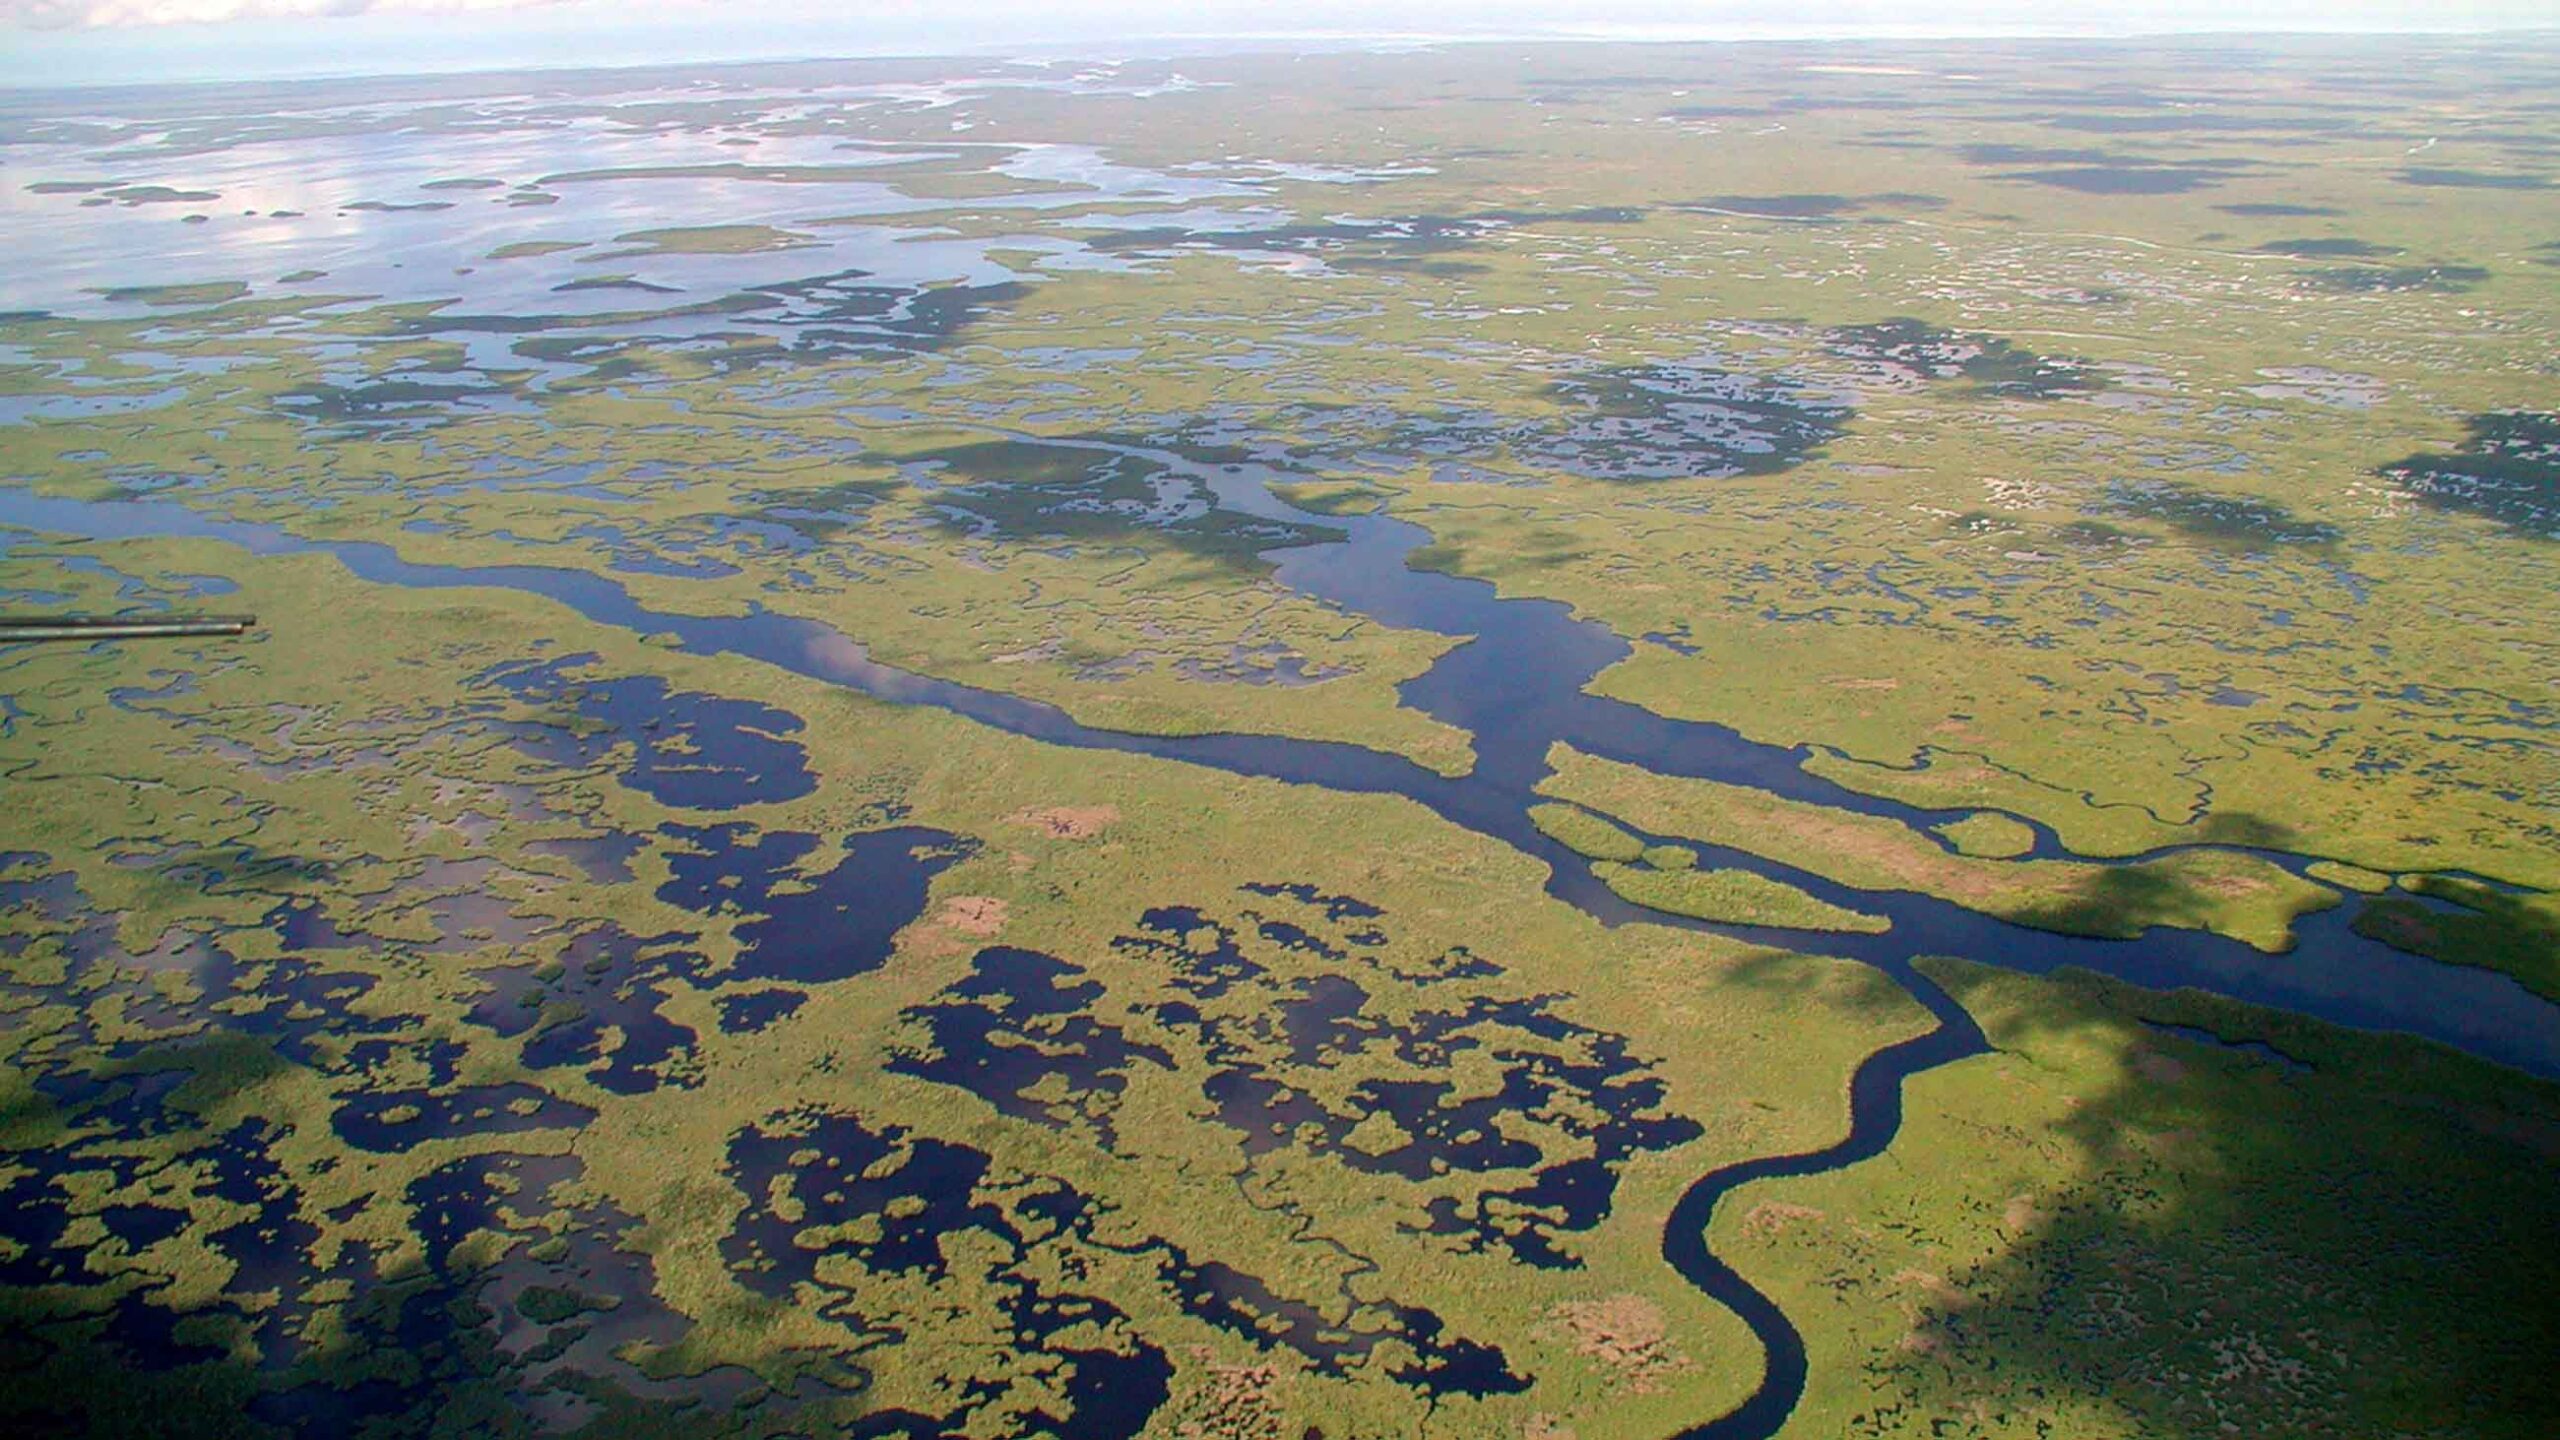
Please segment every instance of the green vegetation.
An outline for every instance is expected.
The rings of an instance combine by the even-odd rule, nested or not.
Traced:
[[[1938,826],[1935,830],[1964,855],[1995,859],[2009,859],[2026,853],[2032,848],[2034,836],[2030,828],[2010,816],[1985,811]]]
[[[256,611],[243,637],[0,649],[0,1416],[14,1430],[134,1433],[258,1414],[349,1433],[1050,1434],[1162,1392],[1145,1435],[1655,1437],[1712,1419],[1760,1372],[1748,1327],[1661,1262],[1673,1204],[1702,1174],[1842,1133],[1850,1076],[1932,1020],[1884,971],[1669,925],[1603,925],[1547,892],[1589,893],[1485,833],[1538,831],[1634,906],[1757,927],[1887,963],[1888,896],[1933,896],[2019,927],[2105,938],[2176,926],[2277,952],[2342,903],[2392,1004],[2490,966],[2560,1000],[2560,54],[2544,44],[2253,44],[2247,65],[2181,47],[1437,47],[1415,53],[1189,56],[1022,72],[897,60],[778,71],[763,83],[424,81],[415,100],[325,81],[287,111],[250,92],[66,115],[27,98],[12,258],[28,308],[0,317],[0,586],[11,612]],[[1924,961],[1996,1048],[1918,1077],[1882,1158],[1731,1196],[1711,1232],[1805,1333],[1813,1386],[1786,1433],[1836,1435],[2535,1435],[2560,1408],[2547,1373],[2559,1104],[2549,1086],[2404,1040],[2197,996]],[[602,625],[530,589],[388,584],[318,555],[49,530],[24,496],[177,506],[425,564],[606,580],[661,619]],[[928,706],[875,701],[792,669],[871,663],[1139,736],[1276,737],[1358,790],[1013,736]],[[1553,676],[1467,671],[1482,587],[1401,590],[1399,563],[1545,604],[1594,624]],[[2269,961],[2183,937],[2234,985],[2328,993],[2328,956]],[[1559,746],[1533,799],[1535,742],[1644,753],[1645,719],[1571,696],[1729,728],[1666,739],[1661,772]],[[758,615],[774,665],[688,639],[687,620]]]
[[[1348,484],[1298,483],[1273,486],[1274,491],[1293,506],[1313,514],[1327,515],[1368,513],[1375,510],[1386,497],[1384,492],[1362,485]]]
[[[1541,832],[1579,854],[1599,861],[1632,862],[1645,857],[1647,847],[1641,839],[1578,806],[1549,803],[1535,806],[1528,813],[1530,819]]]
[[[1793,886],[1740,869],[1646,868],[1604,861],[1593,870],[1614,893],[1636,904],[1673,914],[1718,922],[1810,930],[1881,933],[1891,928],[1889,920],[1824,902]]]
[[[1658,844],[1645,847],[1640,858],[1646,866],[1659,871],[1683,871],[1693,869],[1698,859],[1696,852],[1685,846]]]
[[[2146,993],[2077,972],[2040,980],[1951,959],[1922,962],[1981,1022],[1997,1050],[1914,1079],[1902,1133],[1883,1157],[1831,1175],[1746,1186],[1718,1207],[1716,1246],[1803,1323],[1813,1381],[1786,1435],[1923,1436],[1952,1433],[2173,1437],[2298,1433],[2536,1435],[2560,1398],[2538,1337],[2553,1321],[2560,1266],[2537,1235],[2560,1192],[2550,1144],[2560,1129],[2560,1090],[2408,1040],[2348,1032],[2196,995]],[[2260,1048],[2228,1048],[2161,1027],[2168,1024]]]
[[[541,257],[585,248],[584,242],[556,241],[521,241],[498,246],[487,253],[489,261]]]
[[[2560,896],[2537,893],[2510,893],[2454,877],[2422,875],[2402,878],[2402,884],[2413,893],[2462,907],[2450,913],[2401,898],[2383,898],[2368,902],[2356,913],[2355,931],[2408,952],[2454,963],[2487,967],[2508,973],[2540,994],[2560,1000]]]
[[[811,1424],[893,1404],[939,1412],[955,1376],[995,1396],[987,1413],[1025,1415],[1057,1372],[1024,1366],[1007,1331],[968,1332],[954,1311],[1103,1297],[1122,1316],[1106,1335],[1158,1347],[1174,1366],[1168,1414],[1207,1404],[1228,1366],[1274,1366],[1275,1404],[1409,1431],[1427,1408],[1399,1368],[1408,1342],[1384,1343],[1341,1370],[1188,1309],[1161,1266],[1171,1245],[1359,1329],[1398,1323],[1361,1295],[1429,1308],[1457,1335],[1498,1347],[1531,1387],[1522,1394],[1438,1402],[1443,1423],[1663,1428],[1739,1398],[1752,1379],[1741,1326],[1654,1261],[1662,1217],[1691,1174],[1754,1153],[1808,1145],[1837,1120],[1837,1076],[1925,1018],[1863,968],[1647,927],[1609,930],[1538,894],[1541,866],[1401,802],[1061,750],[832,690],[749,661],[696,657],[580,620],[545,600],[502,591],[408,591],[361,582],[320,556],[257,558],[214,542],[126,541],[76,546],[99,570],[66,569],[67,604],[98,608],[128,576],[222,575],[267,620],[241,640],[8,651],[9,882],[58,874],[78,910],[19,907],[7,995],[27,1022],[0,1048],[0,1094],[121,1066],[81,1040],[131,1031],[140,958],[83,969],[73,941],[89,915],[133,917],[116,953],[143,958],[195,935],[240,960],[154,983],[161,1014],[146,1068],[195,1076],[152,1102],[147,1137],[98,1132],[78,1108],[13,1107],[12,1154],[45,1156],[84,1223],[140,1207],[181,1227],[154,1245],[81,1250],[156,1288],[151,1304],[182,1311],[232,1303],[240,1209],[210,1173],[138,1191],[111,1178],[139,1146],[153,1157],[217,1152],[241,1125],[314,1245],[370,1237],[399,1264],[440,1264],[418,1189],[493,1157],[499,1201],[448,1242],[471,1259],[459,1286],[551,1338],[519,1359],[483,1351],[429,1357],[453,1404],[492,1404],[579,1355],[574,1328],[661,1315],[678,1340],[648,1367],[663,1374],[740,1364],[776,1384],[859,1368],[869,1388],[807,1401]],[[707,824],[741,826],[732,850],[752,858],[796,835],[903,824],[956,835],[918,910],[876,967],[838,977],[771,976],[745,938],[762,900],[707,911],[671,898]],[[988,1156],[987,1213],[945,1239],[950,1274],[930,1282],[865,1256],[865,1237],[941,1213],[892,1197],[819,1220],[819,1190],[786,1195],[735,1170],[775,1117],[839,1113]],[[574,708],[627,676],[661,676],[673,695],[755,695],[815,787],[796,798],[670,805],[643,786],[643,740]],[[1110,1042],[1163,1050],[1061,1087],[1072,1065],[1018,1092],[924,1078],[944,1016],[984,1013],[968,987],[985,946],[1016,947],[1071,965],[1087,1051]],[[112,1425],[121,1407],[335,1380],[316,1356],[262,1378],[221,1361],[150,1371],[93,1365],[81,1316],[131,1278],[12,1292],[15,1322],[61,1339],[53,1359],[20,1372],[7,1404],[47,1397]],[[1369,1080],[1454,1084],[1457,1098],[1502,1091],[1505,1065],[1618,1066],[1608,1086],[1500,1119],[1518,1160],[1410,1179],[1394,1168],[1403,1152],[1451,1143],[1351,1118]],[[1305,1003],[1307,985],[1352,978],[1365,994],[1359,1023],[1450,1031],[1451,1061],[1423,1068],[1359,1045],[1300,1060],[1274,1018]],[[1615,1165],[1614,1204],[1587,1229],[1539,1222],[1497,1198],[1590,1151],[1582,1115],[1622,1107],[1634,1147]],[[1559,1318],[1602,1298],[1663,1325],[1677,1386],[1636,1387]],[[1345,1118],[1270,1146],[1201,1099],[1212,1077],[1244,1072]],[[294,1273],[290,1300],[350,1339],[369,1365],[377,1302],[324,1272]],[[775,1294],[735,1266],[735,1226],[781,1224],[815,1277]],[[1042,1185],[1064,1185],[1111,1208],[1090,1237],[1037,1224]],[[300,1010],[289,1044],[246,1024],[288,995],[364,992],[362,1007]],[[332,1121],[376,1107],[389,1134],[417,1135],[351,1166]],[[474,678],[561,655],[577,685],[524,696]],[[355,943],[292,946],[263,917],[304,907]],[[799,1001],[784,1019],[734,1032],[723,1006],[781,990]],[[699,937],[631,953],[582,944],[596,915],[623,932]],[[513,1091],[447,1140],[442,1096]],[[1206,1001],[1195,990],[1222,945],[1257,969]],[[651,1269],[561,1268],[596,1242],[652,1256]],[[579,847],[623,835],[632,879],[589,871]],[[1432,1233],[1434,1205],[1483,1216],[1475,1250]],[[600,743],[578,767],[545,759],[539,735],[592,734]],[[635,1067],[616,1057],[662,1018],[681,1043]],[[194,688],[158,701],[110,698],[179,666]],[[1216,1029],[1168,1027],[1157,1012],[1175,997],[1207,1006]],[[1554,1244],[1581,1268],[1520,1264],[1510,1241]],[[993,1243],[1006,1229],[1047,1236],[1021,1265]],[[621,1040],[580,1049],[544,1037],[610,1026]],[[374,1045],[371,1067],[327,1063],[347,1046]],[[279,724],[278,697],[329,697]],[[1196,907],[1199,921],[1148,920],[1161,906]],[[677,727],[684,712],[660,706],[650,722]]]
[[[244,297],[249,293],[249,287],[241,281],[103,287],[96,292],[111,302],[127,302],[167,308],[212,306]]]
[[[2305,872],[2310,878],[2363,894],[2379,894],[2389,890],[2393,877],[2330,861],[2317,861],[2306,867]]]
[[[805,247],[816,243],[809,235],[762,225],[715,225],[649,229],[616,235],[615,243],[635,247],[592,257],[599,260],[659,254],[708,255],[739,255]]]
[[[2212,930],[2274,953],[2290,948],[2293,918],[2340,903],[2337,892],[2301,879],[2268,860],[2237,852],[2179,851],[2158,859],[2110,866],[2058,860],[2000,861],[1949,854],[1925,835],[1890,819],[1836,810],[1715,781],[1656,775],[1557,746],[1550,758],[1556,769],[1540,791],[1622,820],[1648,833],[1676,835],[1743,850],[1855,888],[1877,891],[1915,890],[2024,925],[2074,934],[2128,939],[2161,925]]]

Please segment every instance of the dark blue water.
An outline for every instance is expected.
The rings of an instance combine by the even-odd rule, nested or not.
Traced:
[[[1681,1432],[1681,1440],[1761,1440],[1780,1429],[1801,1397],[1809,1371],[1801,1334],[1780,1307],[1712,1252],[1706,1239],[1718,1203],[1730,1192],[1759,1180],[1820,1174],[1874,1158],[1890,1145],[1901,1123],[1903,1084],[1912,1075],[1987,1051],[1989,1045],[1973,1018],[1932,982],[1903,963],[1884,967],[1938,1020],[1933,1030],[1874,1053],[1861,1064],[1850,1081],[1850,1131],[1831,1146],[1782,1156],[1758,1158],[1723,1167],[1691,1183],[1665,1222],[1663,1256],[1682,1276],[1734,1312],[1749,1326],[1764,1348],[1764,1372],[1760,1385],[1740,1406],[1719,1417]]]
[[[1933,1031],[1871,1055],[1852,1077],[1848,1133],[1832,1147],[1734,1164],[1695,1181],[1666,1224],[1664,1256],[1682,1275],[1740,1314],[1766,1347],[1764,1382],[1741,1407],[1688,1433],[1725,1440],[1773,1434],[1801,1396],[1806,1364],[1801,1339],[1787,1316],[1706,1248],[1707,1227],[1722,1195],[1755,1179],[1830,1171],[1882,1153],[1897,1133],[1906,1078],[1986,1048],[1972,1018],[1910,965],[1920,955],[1953,954],[2039,974],[2073,964],[2153,989],[2185,986],[2351,1026],[2410,1033],[2543,1076],[2560,1076],[2560,1010],[2502,974],[2409,956],[2352,933],[2346,906],[2300,920],[2294,949],[2274,956],[2205,932],[2161,928],[2131,941],[2078,938],[2021,927],[1922,895],[1858,891],[1744,853],[1704,847],[1709,863],[1746,868],[1893,921],[1887,935],[1820,936],[1682,921],[1631,905],[1604,888],[1584,860],[1538,833],[1526,818],[1554,742],[1665,774],[1712,779],[1925,828],[1969,811],[1929,811],[1852,791],[1803,770],[1804,751],[1752,742],[1721,726],[1673,720],[1583,689],[1630,650],[1625,640],[1554,601],[1500,598],[1488,583],[1406,568],[1407,556],[1431,537],[1417,525],[1383,516],[1315,516],[1284,503],[1268,487],[1290,477],[1259,466],[1201,465],[1176,454],[1111,444],[1023,438],[1137,454],[1199,480],[1223,508],[1262,519],[1343,531],[1345,540],[1269,551],[1278,580],[1302,593],[1388,625],[1466,638],[1427,672],[1402,686],[1402,702],[1474,735],[1477,763],[1467,777],[1444,777],[1403,758],[1348,744],[1244,735],[1153,737],[1090,728],[1046,704],[912,674],[873,662],[859,643],[820,623],[761,612],[713,618],[652,611],[602,574],[532,566],[459,567],[410,563],[381,543],[307,541],[276,526],[217,520],[168,501],[86,502],[0,494],[0,523],[91,537],[186,535],[222,539],[261,554],[326,551],[363,579],[418,589],[494,587],[545,595],[599,624],[675,636],[684,651],[747,656],[894,703],[934,706],[1016,735],[1070,747],[1133,753],[1347,792],[1401,795],[1548,863],[1551,893],[1609,924],[1670,923],[1865,961],[1897,979],[1938,1021]],[[2073,859],[2049,827],[2030,822],[2039,856]],[[2316,857],[2253,850],[2297,871]]]

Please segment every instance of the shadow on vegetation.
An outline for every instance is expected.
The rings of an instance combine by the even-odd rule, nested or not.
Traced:
[[[325,424],[374,424],[445,418],[470,411],[520,406],[527,402],[518,387],[510,384],[488,384],[473,376],[461,376],[456,383],[436,383],[400,378],[377,379],[345,385],[317,383],[278,393],[273,403],[280,409],[300,419]]]
[[[2071,935],[2133,937],[2158,924],[2202,929],[2217,914],[2214,903],[2175,876],[2139,866],[2111,866],[2096,871],[2070,891],[2003,913],[2015,923]]]
[[[2560,902],[2547,895],[2509,892],[2448,876],[2421,876],[2408,884],[2416,894],[2457,908],[2438,908],[2410,899],[2384,896],[2367,902],[2354,920],[2355,931],[2403,951],[2453,963],[2482,966],[2506,972],[2545,996],[2560,1001]]]
[[[1413,274],[1435,279],[1461,279],[1490,273],[1491,267],[1474,262],[1407,256],[1384,256],[1380,257],[1352,257],[1336,261],[1338,268],[1353,272],[1384,274]]]
[[[2164,113],[2132,115],[2055,115],[2039,122],[2060,129],[2105,134],[2276,132],[2330,133],[2357,129],[2361,122],[2341,117],[2295,116],[2219,112],[2197,108]]]
[[[1572,464],[1590,478],[1639,481],[1775,473],[1803,463],[1844,432],[1850,409],[1835,396],[1779,379],[1686,363],[1616,364],[1549,384],[1543,393],[1566,411],[1564,430],[1527,441],[1541,458]]]
[[[2241,172],[2227,168],[2209,166],[2199,163],[2175,166],[2164,165],[2139,168],[2113,167],[2077,167],[2005,173],[1994,178],[2094,194],[2140,196],[2180,194],[2217,186],[2237,177]]]
[[[1411,271],[1444,279],[1481,273],[1485,267],[1429,258],[1474,247],[1502,229],[1548,223],[1618,225],[1641,223],[1646,211],[1635,207],[1589,207],[1558,211],[1495,209],[1459,215],[1425,214],[1370,220],[1343,220],[1224,230],[1198,229],[1175,225],[1105,231],[1085,237],[1086,246],[1103,254],[1167,254],[1187,250],[1315,255],[1344,270]]]
[[[902,482],[891,477],[843,479],[806,489],[765,491],[752,497],[759,516],[785,526],[811,540],[823,542],[865,527],[868,511],[903,488]]]
[[[2005,172],[1993,178],[2096,194],[2123,195],[2173,195],[2224,184],[2264,165],[2245,159],[2168,161],[2112,150],[2032,147],[2007,144],[1976,144],[1963,147],[1957,153],[1969,164],[1988,166],[2038,165],[2051,168]]]
[[[2259,252],[2299,258],[2337,257],[2354,258],[2377,258],[2402,253],[2400,248],[2346,237],[2280,239],[2266,242],[2256,247]],[[2239,207],[2219,207],[2233,210]]]
[[[438,305],[404,307],[389,319],[384,334],[396,337],[516,336],[512,350],[527,360],[581,368],[581,376],[553,383],[554,389],[571,389],[667,373],[701,371],[725,378],[773,366],[811,365],[887,353],[930,353],[948,348],[980,321],[1031,293],[1025,282],[928,286],[869,284],[870,272],[850,270],[745,289],[720,297],[653,311],[517,315],[450,312]],[[520,387],[468,388],[379,379],[351,387],[317,386],[278,399],[290,411],[320,420],[367,421],[434,418],[436,407],[475,401],[489,407],[532,403]],[[662,335],[645,333],[651,322],[679,322]],[[726,318],[735,328],[701,333],[704,326]]]
[[[2180,537],[2209,545],[2253,551],[2281,545],[2325,546],[2337,542],[2343,534],[2336,526],[2299,517],[2284,505],[2257,496],[2224,494],[2176,481],[2147,480],[2112,482],[2105,498],[2092,508],[2096,514],[2152,521],[2166,525]],[[2105,527],[2084,525],[2094,540]]]
[[[2553,182],[2542,176],[2511,173],[2491,173],[2464,169],[2418,167],[2405,170],[2397,177],[2401,182],[2415,186],[2512,190],[2537,190],[2550,188]]]
[[[1942,209],[1949,203],[1944,197],[1908,192],[1883,192],[1856,196],[1816,193],[1753,195],[1720,195],[1667,207],[1678,211],[1731,213],[1767,218],[1818,220],[1880,208],[1930,210]]]
[[[2476,515],[2494,521],[2516,535],[2543,540],[2560,539],[2560,414],[2517,410],[2485,413],[2470,418],[2463,447],[2451,453],[2420,453],[2381,469],[2380,473],[2405,488],[2417,502],[2432,509]]]
[[[2104,388],[2102,378],[2079,362],[2043,356],[1999,338],[1976,334],[1960,334],[1916,318],[1898,317],[1874,323],[1840,328],[1830,333],[1832,351],[1856,359],[1889,364],[1921,379],[1969,379],[1986,394],[2041,399]]]
[[[1218,506],[1199,481],[1159,461],[1085,444],[999,440],[964,444],[899,456],[910,474],[928,478],[935,487],[928,496],[952,534],[1018,541],[1085,541],[1140,548],[1162,546],[1241,573],[1259,575],[1269,570],[1259,553],[1272,548],[1339,541],[1342,531],[1260,519]]]
[[[2295,272],[2296,278],[2309,288],[2340,294],[2409,293],[2462,293],[2491,278],[2486,268],[2464,265],[2414,265],[2393,267],[2367,266],[2335,267]]]
[[[2071,973],[2043,983],[1930,964],[1963,1000],[2006,988],[2025,1001],[1982,1009],[1992,1044],[2025,1070],[2020,1093],[2068,1093],[2066,1118],[2022,1125],[1959,1100],[1955,1122],[1983,1145],[1969,1193],[1927,1202],[1948,1220],[1915,1233],[1927,1267],[1906,1266],[1909,1249],[1843,1235],[1840,1225],[1786,1221],[1790,1244],[1836,1247],[1815,1272],[1844,1287],[1904,1297],[1909,1328],[1897,1344],[1874,1335],[1844,1391],[1863,1397],[1849,1436],[2129,1432],[2182,1440],[2241,1434],[2453,1434],[2537,1438],[2560,1408],[2560,1252],[2547,1242],[2560,1199],[2560,1100],[2549,1087],[2403,1039],[2370,1037],[2183,993],[2160,995]],[[2159,1027],[2191,1027],[2201,1043]]]

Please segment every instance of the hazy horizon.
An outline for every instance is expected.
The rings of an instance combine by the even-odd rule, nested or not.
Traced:
[[[1415,0],[1387,4],[1137,3],[979,5],[962,15],[905,0],[834,9],[785,0],[714,6],[698,0],[644,0],[607,6],[597,0],[0,0],[0,87],[23,88],[849,58],[1197,53],[1206,49],[1271,45],[1378,45],[1516,40],[1695,42],[2124,38],[2173,35],[2463,33],[2560,29],[2545,6],[2503,0],[2455,4],[2323,4],[2292,0],[2233,7],[2186,0],[2129,0],[2083,7],[2066,18],[2018,0],[1979,0],[1927,9],[1871,0],[1685,5],[1633,1],[1562,7],[1501,1],[1456,7]]]

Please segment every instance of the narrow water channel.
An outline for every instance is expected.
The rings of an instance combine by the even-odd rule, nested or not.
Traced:
[[[1473,734],[1478,763],[1467,777],[1444,777],[1403,758],[1347,744],[1253,735],[1154,737],[1091,728],[1047,704],[913,674],[872,661],[859,642],[817,622],[765,613],[707,618],[654,611],[599,573],[534,566],[448,566],[410,563],[381,543],[307,540],[268,524],[218,520],[168,501],[81,502],[0,491],[0,524],[80,537],[190,536],[224,540],[260,554],[328,552],[367,581],[422,589],[494,587],[545,595],[595,622],[643,634],[671,634],[691,653],[743,655],[893,703],[936,707],[1017,735],[1065,746],[1132,753],[1348,792],[1401,795],[1548,863],[1551,893],[1607,924],[1672,924],[1862,961],[1888,973],[1937,1018],[1936,1029],[1868,1056],[1851,1079],[1848,1133],[1828,1148],[1732,1164],[1693,1181],[1666,1224],[1662,1253],[1677,1272],[1741,1316],[1765,1347],[1763,1382],[1741,1407],[1685,1433],[1717,1440],[1770,1436],[1802,1394],[1807,1367],[1800,1334],[1779,1307],[1713,1254],[1705,1239],[1718,1200],[1754,1180],[1832,1171],[1883,1152],[1899,1130],[1904,1080],[1987,1048],[1974,1020],[1911,964],[1921,955],[1955,955],[2037,973],[2073,964],[2155,989],[2184,986],[2355,1027],[2408,1032],[2542,1076],[2560,1076],[2560,1009],[2499,973],[2409,956],[2353,934],[2345,906],[2297,921],[2295,950],[2275,956],[2206,932],[2159,928],[2134,941],[2089,940],[2022,927],[1918,894],[1859,891],[1739,851],[1709,850],[1708,863],[1749,869],[1893,921],[1884,935],[1823,935],[1708,924],[1640,909],[1604,888],[1586,861],[1539,833],[1527,818],[1554,741],[1670,775],[1708,778],[1923,827],[1966,813],[1928,811],[1848,790],[1802,769],[1803,751],[1753,742],[1722,726],[1667,719],[1583,688],[1630,649],[1623,639],[1552,600],[1499,598],[1490,583],[1408,568],[1407,558],[1431,538],[1421,526],[1381,515],[1314,515],[1286,503],[1271,486],[1294,477],[1257,465],[1210,465],[1139,446],[1040,439],[1128,453],[1192,476],[1235,513],[1345,532],[1344,540],[1269,551],[1278,581],[1302,594],[1386,625],[1466,638],[1400,692],[1403,703]],[[2039,856],[2071,858],[2046,826],[2034,825]],[[2309,858],[2257,851],[2298,870]]]

